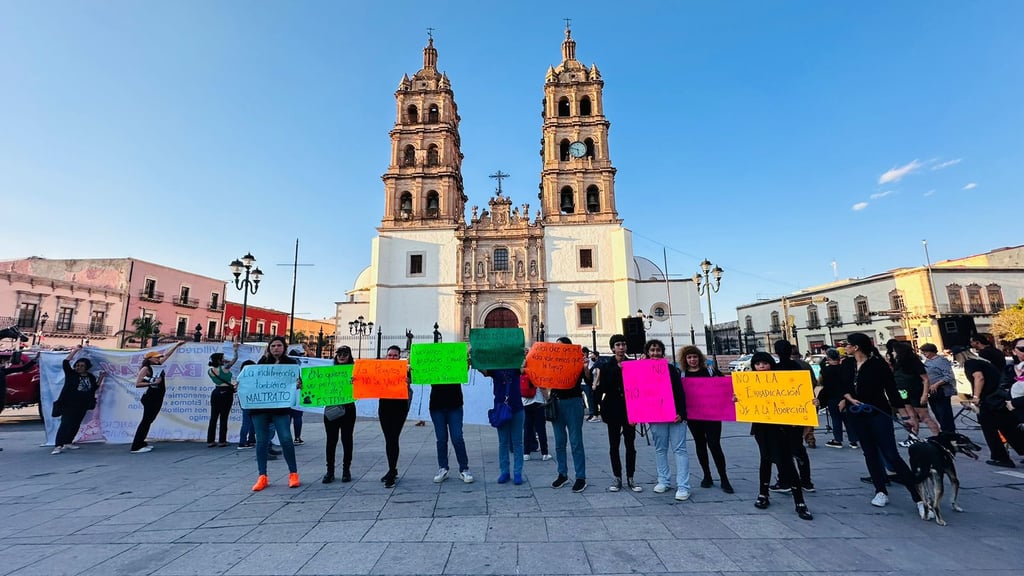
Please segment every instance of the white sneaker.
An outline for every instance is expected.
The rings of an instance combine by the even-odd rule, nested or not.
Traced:
[[[528,461],[531,459],[529,454],[524,454],[523,459],[524,461]]]
[[[468,484],[474,482],[474,478],[472,474],[467,470],[459,473],[459,477],[463,482]]]
[[[667,492],[670,488],[669,485],[662,483],[658,483],[653,489],[655,493],[663,493]]]
[[[433,478],[433,483],[440,483],[447,479],[450,471],[446,468],[440,468],[437,473]]]
[[[51,452],[51,455],[56,455],[61,454],[63,450],[61,446],[55,446]]]
[[[685,490],[680,489],[676,492],[675,496],[675,500],[680,501],[687,501],[690,497],[690,492]]]
[[[613,492],[618,492],[620,491],[622,487],[622,483],[621,479],[616,479],[610,487],[609,485],[608,491]]]
[[[926,509],[924,502],[917,502],[917,507],[919,516],[922,520],[926,520],[928,515],[928,511]]]
[[[886,493],[881,492],[877,492],[871,501],[871,505],[878,507],[883,507],[889,503],[889,499]]]
[[[544,454],[541,459],[543,460],[541,461],[548,461],[552,459],[552,456],[549,454]]]
[[[64,446],[64,449],[69,450],[77,450],[81,448],[81,447],[75,444],[68,444]]]
[[[130,451],[131,454],[138,454],[145,453],[149,452],[153,450],[153,447],[148,445],[136,450]]]
[[[913,444],[912,440],[908,438],[907,440],[901,441],[897,443],[899,447],[903,447],[905,448],[909,447]]]

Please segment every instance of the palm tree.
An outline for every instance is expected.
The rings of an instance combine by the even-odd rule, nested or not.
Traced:
[[[124,338],[140,340],[140,348],[145,348],[152,338],[160,333],[160,329],[162,322],[149,316],[136,318],[132,320],[132,329],[120,331],[119,334]],[[124,342],[121,346],[124,347]]]

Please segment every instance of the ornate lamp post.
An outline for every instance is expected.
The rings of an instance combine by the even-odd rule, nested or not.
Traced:
[[[257,293],[263,272],[257,267],[253,268],[256,258],[249,252],[239,260],[237,259],[230,263],[231,270],[234,276],[234,282],[236,289],[243,291],[243,304],[240,329],[240,337],[239,342],[244,342],[246,329],[247,299],[250,293],[254,295]],[[240,278],[244,270],[244,278]]]
[[[361,358],[362,349],[361,344],[363,336],[369,336],[372,332],[374,324],[373,322],[366,322],[364,316],[360,316],[356,319],[348,323],[350,334],[359,336],[358,343],[358,358]]]
[[[711,331],[709,343],[711,348],[712,358],[717,368],[717,358],[712,309],[712,301],[711,296],[712,292],[718,293],[720,286],[720,281],[724,270],[718,266],[712,264],[709,260],[705,259],[700,264],[703,275],[699,272],[694,274],[693,281],[699,295],[706,295],[708,307],[708,324]]]

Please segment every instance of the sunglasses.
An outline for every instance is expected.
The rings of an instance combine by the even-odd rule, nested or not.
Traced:
[[[1024,352],[1024,346],[1017,346],[1016,349],[1017,351]]]

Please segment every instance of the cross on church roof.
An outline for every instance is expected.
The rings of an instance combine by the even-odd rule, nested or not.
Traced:
[[[433,38],[432,34],[435,29],[436,28],[430,27],[429,27],[426,29],[428,33],[428,39],[432,40]]]
[[[569,18],[564,18],[564,20],[566,24],[566,29],[567,31],[571,29],[571,19]]]
[[[498,180],[497,195],[500,196],[502,192],[502,179],[510,177],[510,174],[503,173],[500,169],[495,174],[489,175],[489,177]]]

